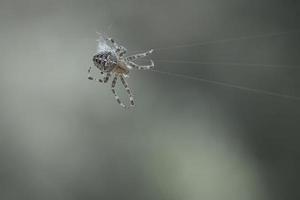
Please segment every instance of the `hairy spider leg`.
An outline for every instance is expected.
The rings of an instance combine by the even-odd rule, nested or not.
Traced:
[[[149,65],[137,65],[137,64],[133,62],[129,62],[129,64],[132,68],[140,70],[149,70],[154,68],[154,62],[151,60],[150,59],[151,64]]]
[[[104,78],[104,80],[100,79],[101,78],[96,78],[91,76],[91,68],[93,67],[89,67],[88,72],[88,78],[89,80],[93,80],[97,82],[104,83],[108,82],[109,78],[111,74],[109,73],[108,72]],[[104,73],[103,71],[100,72],[102,76]]]
[[[128,85],[123,76],[124,75],[120,75],[120,77],[121,81],[127,92],[129,96],[130,102],[130,106],[133,107],[135,106],[134,99],[134,98],[130,89]]]
[[[104,83],[107,83],[111,75],[112,74],[108,72],[104,78]]]
[[[92,67],[89,67],[88,72],[88,79],[91,80],[95,80],[97,82],[103,83],[103,80],[99,78],[95,78],[91,76],[91,71]],[[103,73],[101,70],[101,75],[103,75]]]
[[[119,75],[115,75],[115,76],[112,82],[111,89],[114,95],[116,100],[119,104],[121,107],[126,108],[125,104],[121,102],[121,101],[118,95],[116,94],[115,87],[118,76]]]
[[[142,58],[147,56],[153,52],[153,49],[150,50],[144,53],[141,53],[133,55],[126,57],[126,60],[129,61],[133,61],[139,58]]]
[[[120,57],[124,55],[125,53],[126,55],[127,49],[126,48],[122,46],[115,42],[116,41],[112,38],[106,38],[107,40],[111,42],[116,49],[116,51],[119,55]]]
[[[127,94],[128,92],[130,103],[130,107],[134,107],[135,105],[133,96],[130,89],[123,76],[124,75],[115,75],[115,76],[112,82],[111,88],[116,100],[119,104],[120,106],[124,108],[128,108],[128,106],[127,106],[122,102],[121,101],[118,95],[116,94],[115,87],[118,77],[119,76],[124,87],[125,87]]]

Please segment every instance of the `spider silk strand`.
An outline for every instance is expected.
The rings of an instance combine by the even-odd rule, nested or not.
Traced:
[[[268,33],[253,35],[242,36],[234,38],[230,38],[217,40],[213,40],[201,42],[197,42],[186,44],[182,44],[171,46],[166,47],[162,47],[154,48],[155,51],[166,50],[180,48],[190,47],[197,46],[201,46],[205,45],[223,43],[230,42],[234,41],[245,40],[261,38],[274,37],[289,34],[296,33],[300,32],[300,29],[295,29],[297,30],[293,30],[278,32]]]
[[[259,67],[276,68],[299,68],[298,66],[288,65],[280,65],[264,64],[250,63],[246,63],[228,62],[207,62],[195,61],[177,60],[154,60],[157,62],[166,63],[183,64],[191,64],[208,65],[223,65],[240,66],[248,66]]]
[[[176,77],[198,81],[207,83],[221,86],[228,87],[241,90],[250,92],[254,93],[263,94],[271,96],[284,98],[294,100],[300,101],[300,97],[278,93],[260,89],[251,88],[243,86],[241,86],[229,83],[218,81],[210,80],[198,77],[190,76],[172,72],[156,70],[149,70],[153,72]]]

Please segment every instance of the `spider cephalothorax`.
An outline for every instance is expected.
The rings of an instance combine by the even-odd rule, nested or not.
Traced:
[[[150,65],[141,66],[133,62],[135,59],[142,58],[147,56],[153,52],[153,50],[148,51],[144,53],[141,53],[126,57],[124,56],[126,53],[126,49],[122,46],[118,45],[112,38],[104,38],[104,42],[99,41],[99,45],[98,52],[93,58],[94,65],[100,70],[101,74],[106,74],[103,80],[101,79],[97,79],[91,76],[90,71],[91,73],[91,67],[89,68],[88,73],[88,79],[98,81],[96,82],[104,83],[108,82],[111,75],[114,74],[114,78],[112,82],[111,88],[116,100],[122,107],[127,108],[128,106],[121,102],[119,97],[115,91],[115,87],[117,79],[120,78],[122,83],[124,86],[129,96],[130,102],[130,107],[135,105],[132,93],[125,80],[126,76],[132,68],[135,69],[145,69],[143,70],[151,69],[155,66],[152,60]],[[110,41],[114,47],[111,47],[106,44],[106,41]]]

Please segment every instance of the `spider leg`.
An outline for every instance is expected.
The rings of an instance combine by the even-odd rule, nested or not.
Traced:
[[[134,99],[130,89],[123,76],[124,75],[117,75],[116,75],[113,80],[112,83],[111,88],[116,100],[119,104],[120,106],[124,108],[128,108],[128,106],[127,106],[123,103],[121,101],[119,97],[116,93],[115,88],[116,82],[118,78],[118,76],[120,77],[122,83],[125,88],[127,93],[128,93],[130,102],[130,106],[133,107],[135,106]]]
[[[89,80],[93,80],[97,82],[104,83],[108,82],[109,79],[111,75],[110,73],[107,73],[103,80],[99,78],[95,78],[91,76],[91,68],[93,67],[89,67],[88,72],[88,78]],[[104,73],[103,71],[100,72],[102,76]]]
[[[140,70],[147,70],[155,68],[154,67],[154,62],[151,60],[150,59],[151,64],[149,65],[138,65],[133,62],[129,62],[129,64],[132,68]]]
[[[153,49],[150,50],[144,53],[141,53],[133,55],[126,57],[126,60],[129,61],[133,61],[139,58],[142,58],[147,56],[153,52]]]
[[[118,76],[119,75],[115,75],[115,76],[112,82],[111,89],[114,95],[116,100],[119,104],[121,107],[126,108],[125,104],[122,103],[118,95],[116,94],[115,87]]]
[[[93,67],[89,67],[88,72],[88,79],[91,80],[95,80],[97,82],[103,83],[103,80],[99,78],[95,78],[91,76],[91,68]],[[103,71],[101,71],[102,76],[103,75]]]
[[[127,92],[129,96],[130,104],[131,107],[134,107],[135,105],[133,96],[131,91],[128,85],[123,76],[122,74],[120,77],[121,81]]]
[[[106,40],[110,41],[116,49],[116,52],[120,55],[118,56],[123,56],[127,51],[125,47],[122,46],[115,42],[116,41],[112,38],[106,38]]]
[[[122,57],[125,53],[126,55],[127,50],[123,47],[122,48],[120,51],[119,56]]]
[[[111,73],[107,73],[105,77],[104,78],[104,83],[107,83],[111,75]]]

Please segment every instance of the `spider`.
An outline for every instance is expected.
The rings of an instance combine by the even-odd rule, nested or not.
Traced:
[[[151,64],[147,65],[139,65],[133,62],[137,59],[145,57],[152,53],[153,49],[143,53],[140,53],[129,56],[125,56],[127,50],[122,46],[116,43],[114,39],[105,37],[97,40],[99,42],[97,54],[93,56],[93,60],[94,66],[100,70],[101,75],[106,74],[103,79],[91,77],[91,67],[89,67],[88,72],[88,79],[93,80],[100,83],[107,83],[112,74],[114,77],[111,84],[112,93],[113,93],[118,104],[124,108],[129,108],[129,106],[125,105],[120,99],[115,90],[115,86],[119,77],[129,97],[130,103],[130,108],[135,106],[134,98],[130,89],[125,79],[128,75],[130,70],[133,69],[144,70],[148,70],[154,68],[154,61],[150,60]],[[106,41],[111,42],[112,46],[107,45]]]

